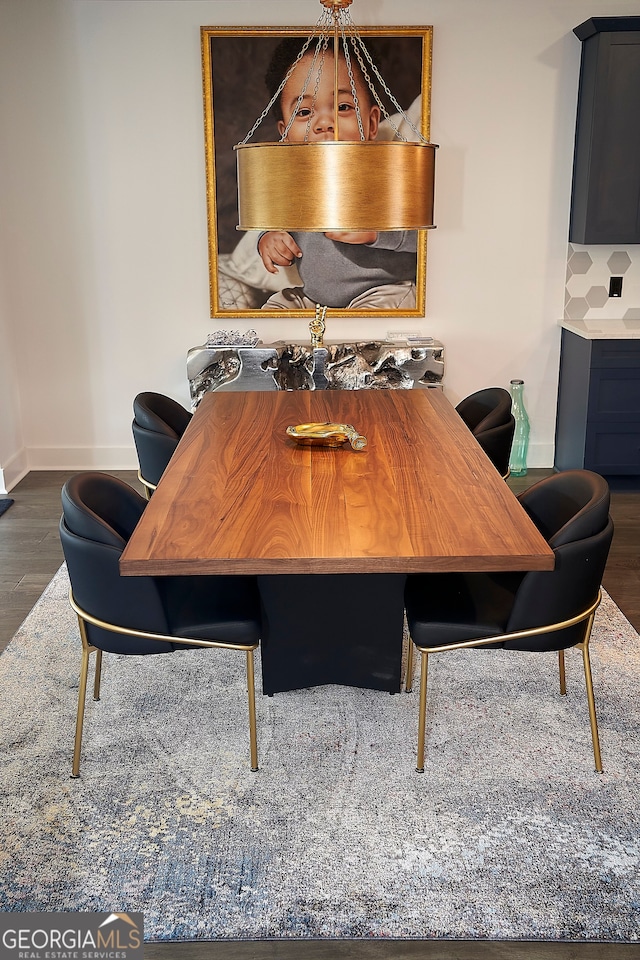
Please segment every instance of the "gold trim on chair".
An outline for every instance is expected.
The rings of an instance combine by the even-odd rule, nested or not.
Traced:
[[[258,767],[255,691],[254,653],[259,644],[238,644],[195,638],[182,638],[126,628],[100,620],[87,613],[76,603],[71,588],[69,594],[69,602],[78,617],[82,646],[82,656],[72,771],[72,777],[79,778],[81,748],[89,661],[91,653],[97,653],[94,680],[94,700],[99,700],[102,658],[102,651],[89,643],[85,625],[89,624],[113,633],[166,643],[173,643],[191,647],[215,648],[244,651],[246,655],[246,664],[249,722],[250,756],[251,770],[255,772]]]
[[[146,498],[148,500],[150,499],[152,494],[155,490],[157,485],[155,485],[145,479],[142,475],[140,470],[138,470],[137,475],[139,482],[143,485]]]
[[[585,635],[582,641],[572,645],[582,651],[594,757],[596,772],[602,773],[602,766],[589,651],[589,644],[595,613],[601,601],[601,591],[599,591],[596,601],[586,610],[570,619],[545,626],[436,646],[423,647],[415,645],[421,656],[417,757],[416,771],[420,773],[424,772],[428,659],[429,654],[461,649],[474,648],[555,632],[585,622]],[[411,693],[413,676],[413,650],[414,642],[410,639],[406,662],[405,689],[407,693]],[[559,650],[560,694],[566,694],[564,650]]]

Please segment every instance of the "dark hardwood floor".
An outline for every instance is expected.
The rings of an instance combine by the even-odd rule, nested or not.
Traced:
[[[588,944],[497,941],[290,941],[171,943],[146,943],[144,952],[146,960],[305,960],[473,960],[640,960],[640,945],[607,943]],[[58,532],[61,487],[71,472],[30,472],[11,492],[14,503],[0,519],[0,651],[6,646],[63,561]],[[613,490],[611,511],[616,529],[604,581],[606,589],[636,629],[640,630],[640,491],[629,490],[623,485]],[[526,478],[510,479],[509,484],[517,492],[549,473],[545,470],[531,470]],[[143,492],[134,472],[113,472]]]

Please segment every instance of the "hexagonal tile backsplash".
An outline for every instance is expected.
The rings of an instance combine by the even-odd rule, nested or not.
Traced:
[[[584,319],[640,319],[640,244],[623,248],[607,245],[582,246],[569,243],[568,250],[564,318],[573,320]],[[621,297],[609,297],[609,283],[612,276],[623,277]]]

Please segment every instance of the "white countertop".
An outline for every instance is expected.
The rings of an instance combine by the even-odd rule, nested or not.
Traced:
[[[559,321],[559,325],[577,335],[589,340],[600,339],[640,339],[640,319],[618,319],[568,320],[564,319]]]

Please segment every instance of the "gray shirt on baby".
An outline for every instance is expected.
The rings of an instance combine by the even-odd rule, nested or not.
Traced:
[[[355,298],[375,287],[382,285],[416,280],[417,231],[388,231],[379,233],[376,241],[370,245],[344,243],[328,239],[323,233],[291,232],[304,255],[295,262],[304,285],[304,294],[316,303],[333,308],[344,308]]]

